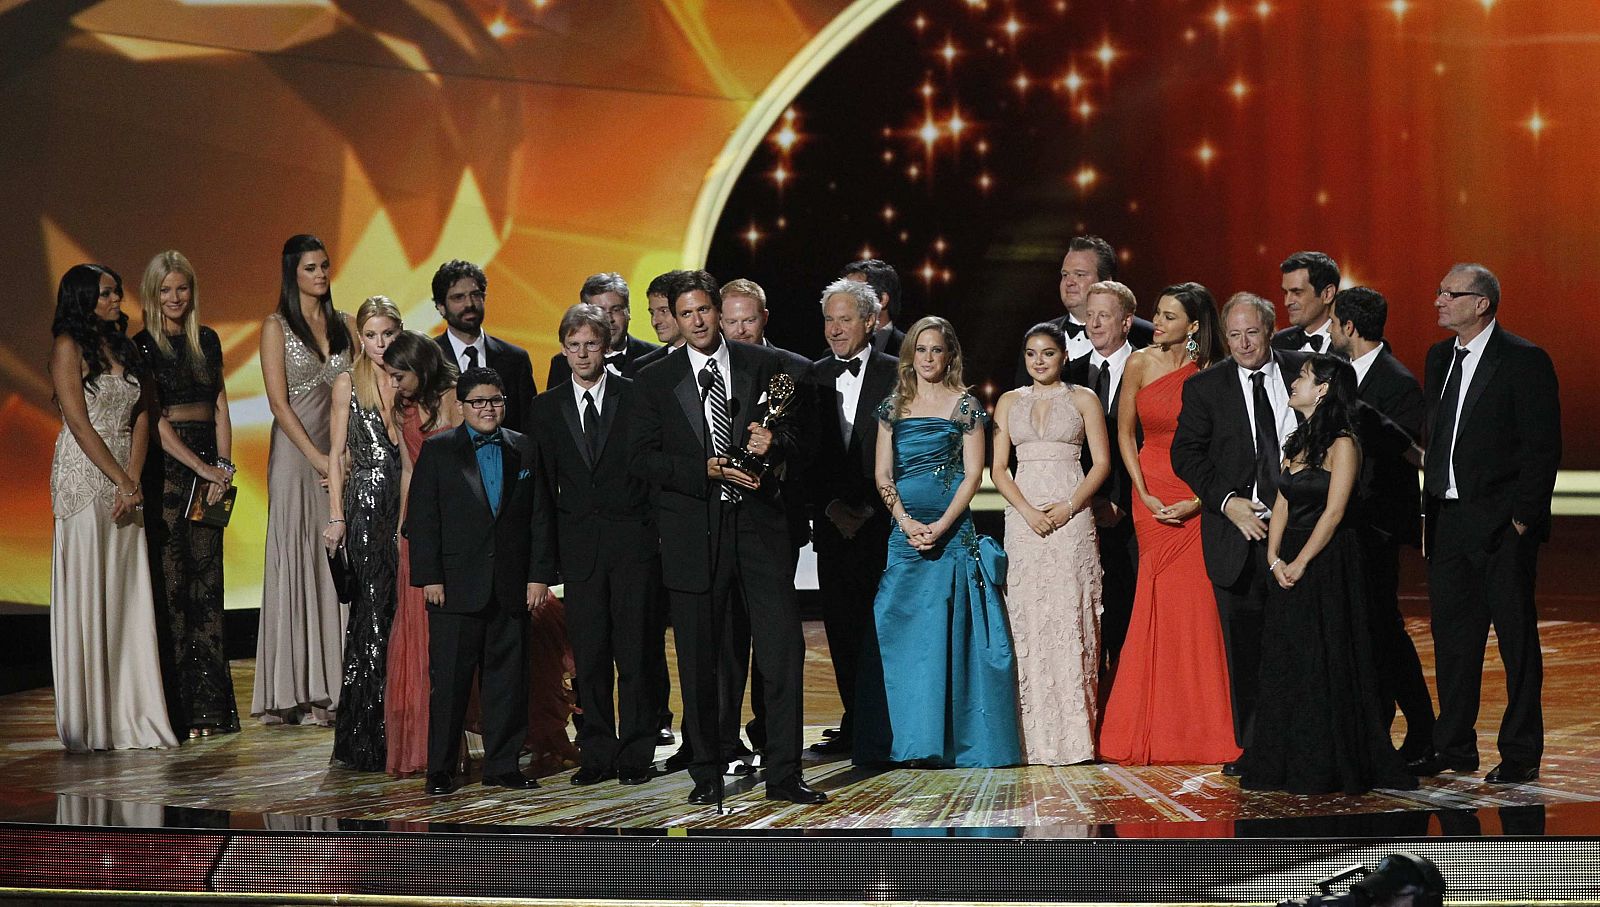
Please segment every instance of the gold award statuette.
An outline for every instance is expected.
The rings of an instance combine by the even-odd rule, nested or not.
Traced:
[[[767,389],[767,411],[758,424],[763,428],[769,428],[783,416],[793,401],[796,388],[794,378],[788,374],[780,372],[771,377]],[[754,477],[762,477],[770,467],[765,457],[751,452],[742,446],[728,453],[729,466]]]

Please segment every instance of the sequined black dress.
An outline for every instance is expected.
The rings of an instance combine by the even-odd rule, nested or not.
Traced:
[[[395,609],[398,560],[397,534],[400,504],[401,458],[398,446],[391,441],[379,411],[363,408],[352,392],[347,439],[350,463],[343,488],[346,548],[357,583],[346,629],[339,717],[335,727],[334,760],[356,770],[380,772],[386,769],[386,744],[383,697],[386,683],[387,644]]]
[[[192,728],[230,732],[239,730],[239,719],[223,634],[223,530],[188,521],[185,512],[197,475],[163,450],[153,430],[145,478],[146,500],[158,505],[147,509],[145,523],[163,655],[162,664],[170,717],[180,736]],[[202,362],[195,364],[183,335],[166,337],[169,353],[164,353],[147,329],[134,337],[155,374],[159,405],[164,409],[193,404],[214,405],[222,386],[222,353],[218,334],[204,325],[198,330]],[[219,454],[214,420],[169,421],[177,436],[202,460],[213,463]]]

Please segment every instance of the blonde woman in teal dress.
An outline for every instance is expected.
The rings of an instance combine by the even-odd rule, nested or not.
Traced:
[[[1020,763],[1015,663],[1000,586],[1004,583],[1002,560],[992,541],[977,536],[968,507],[979,486],[985,457],[987,412],[962,384],[962,358],[958,340],[949,321],[931,316],[915,323],[900,351],[898,387],[876,410],[882,424],[877,447],[876,482],[893,519],[886,569],[876,597],[872,625],[862,655],[854,760],[858,764],[902,763],[920,767],[996,767]]]

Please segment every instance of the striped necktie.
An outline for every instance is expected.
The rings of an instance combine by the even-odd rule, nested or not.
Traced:
[[[712,445],[712,456],[726,456],[731,448],[731,418],[724,379],[715,359],[709,359],[703,370],[711,375],[710,387],[707,397],[711,411],[711,422],[710,429]],[[739,501],[741,496],[738,488],[725,484],[722,490],[722,499],[728,501]]]

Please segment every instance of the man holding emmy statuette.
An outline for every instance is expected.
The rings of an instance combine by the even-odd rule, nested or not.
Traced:
[[[688,802],[720,805],[723,791],[718,742],[718,638],[732,595],[740,593],[750,612],[754,651],[764,673],[768,738],[763,770],[767,798],[805,804],[825,802],[827,796],[807,785],[800,773],[804,644],[793,586],[787,524],[779,483],[766,477],[765,468],[805,456],[797,421],[783,416],[798,401],[791,382],[773,381],[782,374],[782,358],[762,347],[725,340],[719,329],[721,299],[717,282],[705,271],[684,272],[669,291],[673,311],[686,345],[640,371],[635,379],[636,405],[630,440],[632,472],[654,486],[665,584],[669,592],[684,706],[683,726],[694,755],[688,769],[695,783]],[[774,390],[789,389],[789,407],[781,407]]]

